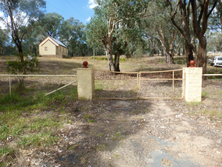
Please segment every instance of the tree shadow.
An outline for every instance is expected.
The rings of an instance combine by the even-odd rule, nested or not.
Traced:
[[[70,112],[76,121],[80,121],[82,124],[69,125],[60,132],[60,135],[65,135],[69,142],[61,142],[62,147],[59,149],[63,151],[57,154],[54,158],[63,166],[96,166],[100,167],[108,166],[112,166],[113,164],[111,161],[110,157],[102,157],[103,153],[109,153],[114,156],[116,156],[112,152],[115,148],[119,146],[121,142],[128,138],[130,136],[135,134],[140,131],[144,127],[144,123],[143,119],[139,117],[146,113],[150,112],[149,109],[151,103],[143,100],[138,101],[136,100],[121,101],[113,100],[95,100],[91,102],[85,101],[85,103],[78,106],[74,106]],[[136,119],[135,116],[139,116]]]

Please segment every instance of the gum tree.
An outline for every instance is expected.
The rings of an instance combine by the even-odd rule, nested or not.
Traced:
[[[11,37],[16,46],[18,54],[18,61],[14,62],[8,62],[8,70],[14,73],[21,73],[25,74],[28,71],[32,70],[34,68],[30,68],[30,64],[28,59],[25,59],[24,53],[23,42],[25,36],[32,32],[34,27],[35,27],[35,22],[43,15],[44,9],[46,4],[44,0],[0,0],[0,11],[4,12],[4,16],[0,18],[0,19],[10,31]],[[23,82],[23,78],[19,81]]]
[[[101,30],[103,31],[105,35],[101,37],[99,42],[103,44],[107,54],[109,70],[113,69],[115,71],[119,71],[119,54],[116,54],[114,62],[113,61],[113,42],[115,42],[120,36],[124,34],[124,31],[126,31],[132,28],[133,26],[138,28],[140,23],[140,19],[143,14],[144,14],[148,4],[148,0],[139,0],[135,1],[129,0],[99,0],[95,1],[97,2],[99,6],[95,8],[95,12],[97,16],[101,18],[102,23],[105,23],[100,27],[104,28]],[[119,49],[119,45],[120,44],[116,45]],[[130,27],[128,26],[130,21]],[[126,44],[124,41],[124,45]]]
[[[167,0],[170,6],[170,14],[171,20],[175,27],[178,29],[185,39],[186,43],[187,61],[193,59],[192,52],[194,52],[196,56],[196,66],[199,67],[203,67],[203,73],[206,73],[207,59],[207,51],[206,53],[207,45],[207,41],[205,33],[206,33],[208,26],[208,21],[213,11],[217,5],[218,1],[219,0],[211,0],[213,1],[207,0],[178,0],[174,6],[174,1],[170,0]],[[191,31],[191,27],[193,32],[195,36],[198,40],[198,48],[192,43],[191,38]],[[179,25],[175,20],[176,17],[178,17],[182,20],[182,25]],[[192,23],[190,27],[190,22]]]

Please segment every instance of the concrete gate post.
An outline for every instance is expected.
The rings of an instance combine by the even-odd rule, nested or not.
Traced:
[[[92,100],[95,94],[95,86],[94,73],[93,69],[87,67],[87,64],[85,67],[84,63],[86,62],[83,63],[84,67],[85,68],[79,68],[77,71],[77,86],[78,98],[81,99]]]
[[[202,67],[195,67],[191,68],[187,67],[189,68],[183,68],[183,79],[184,77],[183,84],[183,97],[184,97],[186,102],[201,102],[202,90]]]

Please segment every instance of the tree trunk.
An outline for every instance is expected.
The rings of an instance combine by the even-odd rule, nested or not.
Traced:
[[[185,48],[185,46],[183,46],[182,55],[183,57],[186,53]]]
[[[185,51],[186,52],[186,57],[187,67],[191,66],[190,65],[190,61],[193,60],[194,60],[193,53],[193,51],[189,44],[186,42],[185,43],[185,50],[184,49],[183,52]]]
[[[169,51],[170,64],[175,64],[174,61],[174,45],[172,44],[170,44],[170,53]]]
[[[196,67],[203,67],[203,74],[207,73],[206,72],[207,64],[207,54],[206,49],[207,43],[206,38],[204,35],[200,40],[199,38],[199,42],[197,55],[196,64],[195,63]]]
[[[115,56],[114,63],[115,61],[114,66],[114,71],[119,72],[120,72],[119,63],[119,61],[120,55],[118,50],[115,54]]]
[[[110,72],[112,69],[112,65],[113,67],[114,68],[115,68],[113,63],[112,48],[112,43],[113,42],[109,41],[106,47],[107,56],[108,62],[108,68]]]
[[[169,56],[170,60],[170,64],[175,64],[174,59],[174,57],[172,53],[170,53]]]
[[[152,42],[152,48],[151,57],[153,57],[155,53],[155,43],[152,39],[151,44]]]

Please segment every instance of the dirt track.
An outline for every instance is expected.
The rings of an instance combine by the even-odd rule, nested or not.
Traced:
[[[215,123],[204,117],[198,119],[186,114],[186,110],[175,105],[179,105],[178,101],[150,100],[118,101],[112,100],[110,101],[101,101],[85,102],[77,101],[70,109],[71,118],[74,123],[65,125],[65,127],[58,132],[63,139],[53,148],[41,150],[35,150],[30,154],[24,154],[27,165],[34,166],[62,166],[66,167],[70,166],[97,167],[107,167],[111,166],[116,167],[145,167],[150,166],[155,167],[168,166],[189,167],[198,166],[217,167],[222,166],[222,134],[221,128],[215,127]],[[86,120],[84,114],[91,114]],[[176,106],[179,110],[174,110]],[[95,120],[91,122],[88,120]]]

